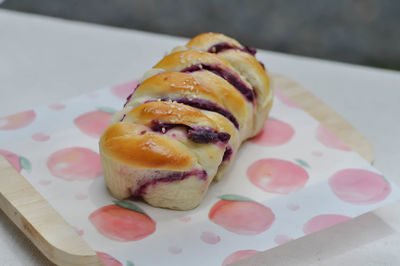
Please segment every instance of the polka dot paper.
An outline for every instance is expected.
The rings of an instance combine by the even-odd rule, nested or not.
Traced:
[[[154,208],[136,199],[117,201],[109,195],[103,179],[98,147],[99,138],[109,122],[113,113],[121,108],[126,98],[138,84],[135,80],[128,83],[104,89],[72,99],[37,108],[0,118],[0,152],[18,172],[28,180],[90,245],[107,265],[225,265],[348,220],[400,198],[398,188],[333,134],[277,90],[274,105],[261,133],[242,146],[232,166],[221,181],[213,183],[200,206],[190,211],[177,211]]]

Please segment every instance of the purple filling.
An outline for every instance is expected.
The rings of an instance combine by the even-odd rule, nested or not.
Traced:
[[[196,143],[204,144],[211,143],[215,143],[219,141],[224,142],[224,143],[228,142],[230,138],[230,134],[229,134],[225,132],[216,132],[216,131],[204,128],[198,128],[196,129],[189,129],[187,135],[190,140]]]
[[[192,128],[186,125],[180,124],[164,123],[157,120],[153,120],[150,126],[153,131],[165,133],[172,128],[179,126],[187,127],[187,138],[194,142],[202,144],[215,143],[219,141],[226,143],[230,140],[230,134],[223,132],[218,132],[212,129],[199,127],[197,128]]]
[[[255,56],[256,52],[257,52],[255,48],[246,46],[244,48],[240,48],[232,44],[225,42],[220,42],[222,43],[218,43],[210,47],[207,52],[214,53],[218,53],[227,50],[231,49],[238,50],[248,53],[254,56]]]
[[[254,55],[258,52],[257,51],[254,47],[247,46],[243,46],[245,47],[241,50],[244,51],[254,56],[256,56]]]
[[[239,128],[239,124],[234,116],[227,110],[207,100],[201,99],[189,99],[185,97],[177,99],[162,98],[161,101],[167,101],[169,100],[188,105],[199,109],[206,110],[219,113],[220,114],[224,116],[232,122],[236,128]]]
[[[197,169],[193,170],[184,172],[174,172],[167,175],[161,178],[155,178],[142,184],[140,184],[139,188],[134,191],[131,191],[132,195],[135,196],[139,196],[145,194],[146,192],[147,187],[154,185],[155,185],[159,182],[167,183],[176,181],[180,181],[185,179],[191,176],[195,176],[199,179],[205,181],[207,178],[207,174],[205,170],[202,170]]]
[[[139,86],[139,82],[136,86],[128,96],[126,100],[126,103],[124,104],[124,108],[130,100],[132,96],[138,87]]]
[[[183,126],[187,127],[186,125],[182,125],[169,123],[164,123],[158,120],[152,120],[151,123],[150,127],[153,131],[157,132],[161,132],[164,133],[173,128],[179,126]]]
[[[243,94],[251,103],[254,99],[254,95],[252,89],[251,89],[236,75],[230,71],[222,68],[216,65],[199,64],[195,64],[182,70],[181,72],[189,73],[198,71],[203,70],[203,69],[211,72],[223,78],[227,81]]]
[[[223,156],[223,160],[222,160],[223,162],[229,160],[230,160],[231,157],[233,152],[232,148],[229,146],[227,146]]]
[[[227,50],[231,49],[238,50],[243,51],[241,52],[246,52],[254,56],[257,52],[257,50],[255,48],[247,46],[244,46],[244,48],[240,48],[226,42],[220,42],[222,43],[218,43],[210,47],[207,52],[212,53],[218,53]],[[260,61],[258,61],[263,68],[264,70],[265,68],[264,64]]]

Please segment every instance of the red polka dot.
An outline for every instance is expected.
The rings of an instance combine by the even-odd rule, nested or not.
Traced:
[[[322,215],[316,216],[311,219],[303,226],[303,230],[305,234],[310,234],[319,231],[350,219],[350,217],[336,214],[324,214],[326,215]]]
[[[295,102],[288,98],[288,97],[278,90],[274,90],[274,94],[281,102],[290,107],[296,108],[300,108],[299,107]]]
[[[282,121],[274,119],[268,119],[264,125],[264,127],[260,133],[255,137],[250,140],[253,143],[265,146],[277,146],[282,145],[290,141],[294,135],[295,131],[290,125]]]
[[[247,175],[251,183],[252,183],[261,189],[267,192],[273,193],[286,194],[296,191],[304,187],[309,178],[308,173],[301,167],[291,162],[277,159],[262,159],[253,163],[247,170]]]
[[[39,183],[41,185],[46,186],[51,184],[53,182],[50,180],[40,180]]]
[[[381,175],[367,170],[359,169],[346,169],[336,172],[329,180],[329,185],[336,196],[343,201],[354,204],[373,204],[384,200],[391,193],[391,186]]]
[[[322,157],[323,155],[324,154],[320,151],[313,151],[312,154],[314,157]]]
[[[55,103],[48,106],[48,107],[53,110],[61,110],[66,108],[66,105],[64,104],[59,103]]]
[[[138,85],[138,84],[137,80],[133,80],[133,81],[115,86],[111,88],[112,93],[117,97],[123,100],[127,99],[128,96],[133,92],[134,92]]]
[[[191,221],[191,217],[189,216],[182,216],[184,217],[180,217],[179,220],[186,223],[190,221]]]
[[[86,194],[77,194],[74,196],[76,200],[84,200],[88,198],[88,195]]]
[[[286,235],[278,235],[274,238],[274,242],[278,245],[281,245],[291,241],[294,239]]]
[[[206,231],[204,233],[203,231],[200,237],[202,241],[208,244],[217,244],[221,240],[220,236],[219,236],[212,232]]]
[[[287,207],[289,210],[296,211],[300,209],[300,206],[294,203],[291,203],[287,204]]]
[[[251,256],[255,255],[259,253],[259,251],[255,250],[240,250],[231,254],[223,260],[222,266],[226,266],[227,265],[238,261]]]
[[[14,130],[18,129],[23,128],[29,125],[35,120],[36,116],[36,114],[34,110],[30,110],[26,111],[10,115],[4,117],[0,117],[0,130]]]
[[[40,132],[38,133],[36,133],[32,135],[32,139],[39,142],[44,142],[49,140],[50,138],[50,136]]]
[[[177,255],[175,254],[180,254],[182,252],[182,248],[181,248],[174,246],[170,246],[168,249],[169,253],[173,254]]]
[[[327,147],[341,150],[346,151],[351,151],[351,148],[348,146],[340,139],[330,131],[322,125],[319,125],[317,128],[316,137],[318,141]]]

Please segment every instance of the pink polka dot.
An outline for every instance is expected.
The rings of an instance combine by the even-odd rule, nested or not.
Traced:
[[[212,232],[206,231],[204,233],[203,231],[200,237],[202,241],[208,244],[217,244],[221,240],[220,236],[219,236]]]
[[[231,254],[223,260],[222,266],[226,266],[227,265],[238,261],[251,256],[255,255],[259,253],[259,251],[255,250],[240,250]]]
[[[109,125],[113,114],[99,110],[95,110],[95,111],[88,112],[81,115],[74,119],[74,123],[81,131],[87,135],[98,139]]]
[[[287,203],[287,208],[292,211],[296,211],[300,209],[300,206],[298,205],[293,203],[289,203],[288,205]]]
[[[5,159],[14,167],[16,171],[21,172],[21,171],[23,168],[20,161],[21,161],[20,157],[16,154],[9,151],[4,150],[0,150],[0,155],[4,156]]]
[[[123,264],[117,260],[117,259],[113,257],[108,254],[102,252],[96,251],[96,252],[98,256],[104,264],[104,265],[109,266],[123,266]]]
[[[39,183],[41,185],[46,186],[51,184],[53,182],[50,180],[40,180]]]
[[[138,85],[138,84],[137,80],[133,80],[133,81],[112,87],[111,90],[112,93],[117,97],[123,100],[125,100],[131,93],[135,91]]]
[[[320,157],[324,155],[323,154],[321,151],[314,151],[313,150],[312,155],[316,157]]]
[[[96,93],[90,93],[86,94],[88,98],[97,98],[99,95]]]
[[[50,155],[47,161],[47,166],[51,173],[55,176],[63,179],[68,181],[81,180],[90,180],[102,176],[102,169],[100,160],[100,156],[95,152],[89,149],[81,147],[71,147],[59,150]]]
[[[61,110],[66,108],[66,105],[64,104],[59,103],[55,103],[48,106],[48,107],[53,110]]]
[[[253,143],[265,146],[277,146],[282,145],[290,141],[294,135],[295,131],[290,125],[282,121],[274,119],[269,119],[265,122],[264,127],[260,133],[255,137],[250,140]]]
[[[19,129],[25,127],[29,125],[35,120],[36,116],[36,114],[34,110],[27,110],[29,111],[25,111],[10,115],[4,117],[0,117],[0,130],[14,130]]]
[[[77,194],[74,196],[76,200],[84,200],[88,198],[88,195],[84,194]]]
[[[291,241],[294,239],[289,237],[290,236],[284,235],[278,235],[274,238],[274,242],[278,245],[281,245]]]
[[[367,170],[359,169],[347,169],[336,172],[329,180],[329,184],[331,189],[338,198],[346,202],[353,204],[373,204],[384,200],[391,193],[391,186],[381,175]]]
[[[186,223],[187,222],[191,221],[191,217],[189,216],[182,216],[184,217],[180,217],[179,220]]]
[[[181,248],[174,246],[170,246],[168,249],[168,251],[172,254],[180,254],[182,252],[182,248]]]
[[[84,234],[84,230],[80,229],[76,228],[78,227],[73,227],[73,228],[78,234],[78,235],[82,236]]]
[[[347,151],[351,151],[351,148],[348,146],[340,139],[330,131],[321,124],[317,127],[316,136],[317,140],[324,145],[329,148],[339,149],[340,150]]]
[[[32,135],[32,139],[39,142],[44,142],[49,140],[50,138],[50,136],[40,132],[38,133],[36,133]]]
[[[345,221],[351,219],[350,217],[341,215],[333,214],[324,214],[326,215],[322,215],[316,216],[311,219],[303,226],[303,230],[305,234],[310,234],[324,229]]]
[[[277,159],[262,159],[253,163],[247,170],[247,175],[251,183],[252,183],[261,189],[267,192],[273,193],[286,194],[296,191],[304,187],[309,178],[308,173],[301,167],[291,162]]]
[[[276,89],[275,91],[274,89],[274,94],[281,102],[290,107],[297,108],[299,108],[299,106],[285,95],[283,93]]]

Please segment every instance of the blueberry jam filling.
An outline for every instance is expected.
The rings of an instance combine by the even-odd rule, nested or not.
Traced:
[[[229,146],[227,146],[223,156],[223,160],[222,160],[223,162],[229,160],[230,160],[231,157],[233,152],[232,148]]]
[[[236,75],[230,71],[228,71],[220,67],[215,65],[200,64],[196,64],[182,70],[181,72],[188,73],[199,71],[204,69],[205,70],[209,71],[223,78],[227,81],[244,95],[249,101],[253,102],[254,99],[254,95],[252,90]]]
[[[218,53],[223,51],[232,49],[237,50],[239,50],[243,52],[246,52],[254,56],[257,52],[257,50],[255,48],[247,46],[244,46],[244,48],[240,48],[232,44],[230,44],[226,42],[220,42],[222,43],[218,43],[210,47],[207,52],[212,53]],[[260,61],[258,61],[259,63],[263,68],[265,71],[265,65]]]
[[[153,131],[157,132],[161,132],[164,133],[173,128],[182,125],[176,124],[168,123],[164,123],[158,120],[152,120],[151,123],[150,127]],[[184,125],[183,126],[187,127],[188,126]]]
[[[214,53],[218,53],[227,50],[231,49],[238,50],[248,53],[254,56],[255,56],[256,52],[257,52],[255,48],[246,46],[244,48],[240,48],[232,44],[225,42],[220,42],[222,43],[218,43],[210,47],[207,52]]]
[[[150,126],[153,131],[158,132],[165,133],[172,128],[179,126],[187,127],[187,138],[196,143],[202,144],[215,143],[220,142],[227,143],[230,138],[230,134],[223,132],[218,132],[212,129],[199,127],[197,128],[192,128],[182,124],[163,123],[163,122],[157,120],[153,120]]]
[[[215,143],[219,141],[224,142],[228,142],[230,138],[229,134],[225,132],[217,132],[209,129],[205,129],[203,128],[201,129],[189,129],[187,133],[188,139],[196,143],[204,144],[211,143]]]
[[[182,172],[176,172],[170,173],[163,177],[159,178],[154,178],[141,184],[137,190],[131,192],[133,196],[139,196],[145,194],[146,192],[147,187],[157,184],[159,182],[167,183],[176,181],[180,181],[185,179],[191,176],[195,176],[199,179],[202,180],[206,180],[207,178],[207,174],[205,170],[202,170],[196,169],[194,170]],[[155,175],[160,174],[159,171],[155,171]]]
[[[228,119],[233,123],[236,128],[239,128],[239,124],[234,116],[227,110],[207,100],[201,99],[190,99],[183,97],[184,98],[172,99],[166,98],[162,98],[161,101],[170,101],[168,100],[174,101],[200,109],[219,113]]]

